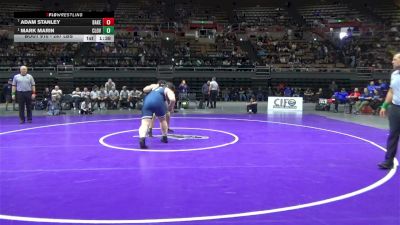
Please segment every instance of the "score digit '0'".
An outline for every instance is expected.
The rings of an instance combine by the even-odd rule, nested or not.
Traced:
[[[114,19],[115,18],[103,18],[103,22],[102,20],[103,24],[101,25],[106,26],[113,26],[115,22]]]

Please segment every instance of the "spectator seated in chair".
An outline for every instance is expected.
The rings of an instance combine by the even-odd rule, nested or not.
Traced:
[[[83,91],[81,93],[81,101],[85,101],[83,100],[88,97],[89,99],[90,97],[90,92],[88,88],[86,87],[84,87]]]
[[[287,86],[284,90],[283,95],[286,97],[292,97],[293,93],[293,89],[291,87]]]
[[[375,82],[374,81],[370,81],[369,86],[368,84],[367,88],[371,96],[373,95],[375,89],[376,91],[377,87],[379,90],[379,87],[375,85]]]
[[[226,89],[222,90],[222,96],[225,102],[229,101],[229,89],[228,88],[224,88]]]
[[[90,93],[90,100],[92,105],[91,106],[93,107],[90,107],[94,110],[95,110],[97,106],[98,108],[99,100],[99,94],[98,86],[96,86],[96,85],[92,87],[92,91]]]
[[[136,86],[135,88],[134,86],[132,91],[130,91],[129,96],[129,100],[128,100],[130,104],[129,107],[132,109],[138,108],[136,106],[139,101],[140,103],[142,92],[136,89]]]
[[[334,99],[335,108],[334,112],[337,113],[338,111],[338,105],[341,104],[346,104],[347,102],[347,98],[348,94],[346,90],[344,89],[346,88],[342,88],[340,92],[335,92],[333,96],[332,95],[332,99]]]
[[[261,87],[260,86],[256,92],[256,100],[259,101],[264,101],[265,97],[265,96]]]
[[[239,93],[239,97],[240,101],[246,101],[247,98],[245,94],[245,90],[241,87],[238,92]]]
[[[109,109],[116,109],[118,108],[119,98],[119,92],[114,88],[116,87],[112,87],[108,94],[109,98],[109,105],[108,103]]]
[[[62,97],[62,90],[58,87],[60,86],[55,86],[55,87],[52,91],[51,93],[52,99],[53,102],[60,103],[60,101]]]
[[[42,95],[42,103],[44,108],[42,109],[49,110],[49,108],[51,101],[51,92],[49,88],[47,87],[46,86],[45,90]]]
[[[246,105],[247,111],[247,113],[251,113],[256,114],[257,112],[257,102],[254,96],[252,96],[249,101]]]
[[[359,102],[358,100],[355,104],[355,110],[354,114],[360,114],[361,109],[365,106],[369,105],[371,100],[372,100],[372,96],[369,91],[368,88],[364,88],[364,90],[363,94],[359,97]]]
[[[48,114],[51,115],[58,115],[60,114],[61,106],[62,90],[58,87],[60,86],[55,86],[55,87],[51,92],[51,100],[49,103],[49,109]]]
[[[123,109],[128,109],[130,104],[129,101],[129,91],[128,91],[126,86],[123,86],[121,91],[120,92],[119,100],[120,104],[120,107]]]
[[[76,110],[80,108],[80,103],[82,98],[81,95],[82,92],[81,92],[79,87],[76,87],[75,91],[73,91],[71,95],[72,97],[73,104],[74,110]]]
[[[349,108],[347,113],[352,113],[352,108],[353,106],[358,100],[361,95],[358,88],[355,88],[353,92],[349,95],[347,97],[347,103],[349,104]]]
[[[312,88],[307,88],[305,92],[304,93],[304,100],[305,104],[307,102],[312,102],[313,100],[314,94],[311,89]]]
[[[370,104],[369,104],[373,111],[374,116],[375,115],[379,113],[380,106],[381,106],[384,100],[384,98],[382,98],[378,90],[375,90],[371,100]]]
[[[104,86],[102,86],[99,91],[98,94],[98,107],[101,111],[102,110],[106,109],[107,105],[108,94],[107,93]]]
[[[390,88],[388,83],[382,80],[379,80],[378,82],[378,86],[377,84],[376,89],[378,89],[379,93],[381,96],[381,97],[385,98],[387,93],[389,89]]]

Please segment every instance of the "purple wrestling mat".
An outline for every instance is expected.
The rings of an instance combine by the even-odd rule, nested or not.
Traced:
[[[139,150],[137,132],[140,122],[138,117],[125,115],[77,117],[71,116],[49,117],[36,117],[33,124],[19,125],[16,117],[2,117],[0,132],[0,225],[23,224],[157,224],[235,224],[258,225],[272,224],[291,225],[400,225],[400,179],[396,170],[386,171],[377,169],[377,163],[383,160],[385,143],[388,131],[313,115],[210,115],[174,116],[170,123],[175,132],[169,138],[169,144],[161,143],[159,137],[147,138],[148,150]],[[152,132],[157,136],[161,133],[157,129]]]

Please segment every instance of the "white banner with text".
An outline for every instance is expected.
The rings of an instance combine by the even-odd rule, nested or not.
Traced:
[[[268,111],[303,111],[303,98],[301,97],[277,97],[273,96],[275,97],[268,97]]]

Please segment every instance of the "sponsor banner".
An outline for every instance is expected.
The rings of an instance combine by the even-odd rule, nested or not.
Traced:
[[[303,109],[303,98],[301,97],[268,97],[268,111],[302,111]]]

